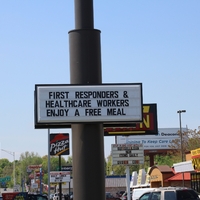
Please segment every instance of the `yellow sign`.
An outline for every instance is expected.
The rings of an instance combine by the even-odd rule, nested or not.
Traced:
[[[194,156],[200,156],[200,148],[196,149],[191,151],[191,154],[192,158]]]
[[[195,170],[200,171],[200,148],[193,150],[191,152],[192,163]]]

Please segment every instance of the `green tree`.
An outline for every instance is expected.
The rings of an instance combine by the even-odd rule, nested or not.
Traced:
[[[28,166],[31,165],[41,165],[43,161],[41,157],[37,154],[39,153],[30,152],[32,153],[28,152],[25,152],[20,155],[18,167],[20,172],[21,172],[21,177],[25,179],[26,182],[30,182],[29,175],[27,172]]]
[[[183,157],[185,157],[185,152],[188,152],[195,149],[200,148],[200,130],[197,131],[196,129],[194,130],[189,130],[185,132],[183,130],[182,135],[182,149],[181,146],[181,135],[180,131],[178,132],[179,136],[180,137],[172,141],[170,146],[172,150],[168,153],[174,155],[172,156],[176,162],[181,162],[181,150],[183,154]]]
[[[10,164],[9,160],[5,158],[1,159],[0,160],[0,169],[2,169],[6,166]]]
[[[170,154],[166,154],[168,155],[157,155],[154,157],[154,161],[156,165],[166,165],[171,166],[175,163],[177,158],[175,158],[177,157]]]
[[[68,156],[67,163],[68,164],[72,164],[73,162],[72,156]]]
[[[2,158],[4,159],[0,159],[0,177],[2,177],[2,178],[6,176],[6,174],[10,176],[10,173],[13,168],[11,168],[12,164],[8,159]],[[11,174],[11,176],[12,178],[13,174]],[[9,166],[9,170],[8,168]]]

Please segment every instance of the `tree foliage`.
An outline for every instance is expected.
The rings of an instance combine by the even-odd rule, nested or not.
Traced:
[[[4,158],[2,159],[0,159],[0,168],[2,169],[6,166],[10,164],[9,160]]]
[[[9,176],[13,177],[13,167],[15,162],[15,166],[16,184],[21,185],[22,180],[27,181],[25,182],[30,183],[29,177],[30,173],[26,172],[29,165],[42,165],[42,169],[44,173],[43,182],[47,184],[48,182],[48,155],[41,157],[36,153],[32,152],[26,152],[21,154],[19,160],[14,160],[16,161],[11,162],[6,158],[0,159],[0,176],[2,177]],[[173,164],[181,161],[181,142],[180,137],[172,141],[170,146],[172,150],[167,153],[169,154],[165,155],[156,155],[154,159],[156,165],[165,165],[172,166]],[[200,148],[200,130],[191,130],[182,133],[182,137],[183,141],[182,145],[184,153],[195,149]],[[126,175],[126,167],[122,165],[112,165],[112,158],[110,154],[105,161],[105,176],[112,175]],[[149,160],[148,156],[145,156],[145,163],[142,165],[133,165],[129,167],[131,175],[134,170],[138,172],[140,168],[147,170],[149,166]],[[59,156],[50,156],[50,171],[59,171]],[[61,158],[61,166],[72,165],[74,159],[70,156],[67,157],[67,161],[62,155]],[[11,181],[7,182],[7,186],[13,186],[13,179],[12,177]],[[179,136],[181,136],[180,133],[179,131]]]
[[[178,162],[182,161],[181,160],[181,153],[183,153],[183,157],[185,157],[185,153],[195,149],[200,148],[200,130],[197,131],[196,129],[194,130],[190,130],[182,132],[182,148],[181,145],[181,135],[180,131],[178,132],[179,136],[179,138],[172,140],[171,144],[170,146],[172,150],[168,153],[174,156],[171,157],[175,157]]]
[[[175,162],[176,164],[177,160],[176,156],[173,156],[172,154],[169,154],[165,155],[156,155],[154,158],[155,165],[165,165],[172,166]]]

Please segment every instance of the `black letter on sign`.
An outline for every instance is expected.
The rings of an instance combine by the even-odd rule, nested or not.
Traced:
[[[75,116],[80,116],[78,109],[76,109],[75,114]]]
[[[128,92],[126,91],[123,92],[123,97],[126,98],[128,98]]]

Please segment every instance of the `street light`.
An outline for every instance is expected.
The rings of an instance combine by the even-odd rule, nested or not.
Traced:
[[[184,159],[183,146],[183,136],[182,132],[181,119],[181,113],[185,113],[187,111],[185,110],[178,110],[177,112],[179,115],[180,129],[180,136],[181,142],[180,140],[181,144],[181,160],[183,163]],[[183,183],[182,181],[183,184],[183,188],[184,186],[184,172],[182,172],[183,179]]]
[[[15,152],[8,151],[3,149],[0,150],[4,151],[13,156],[13,177],[14,187],[16,185],[15,172]]]
[[[180,132],[181,146],[181,159],[182,163],[184,160],[183,147],[183,137],[182,132],[181,119],[181,113],[185,113],[187,111],[185,110],[178,110],[177,113],[179,113],[179,117],[180,127]]]

